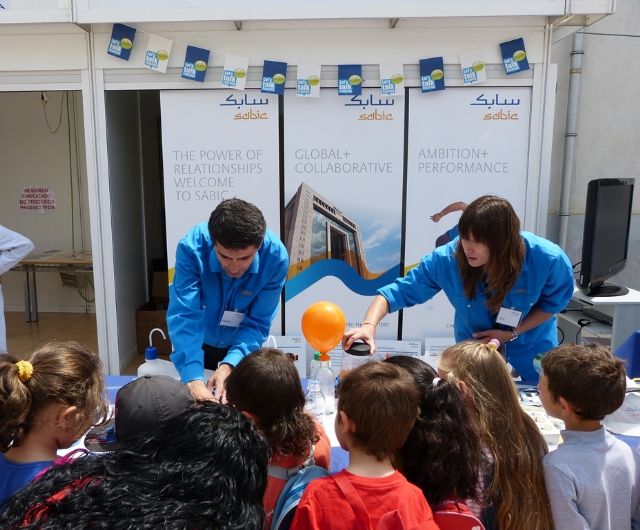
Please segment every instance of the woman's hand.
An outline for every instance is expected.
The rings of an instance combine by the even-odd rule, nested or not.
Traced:
[[[370,353],[372,354],[376,352],[375,339],[375,326],[371,323],[363,323],[362,326],[350,330],[345,333],[342,340],[343,349],[348,350],[356,340],[360,340],[370,345]]]
[[[512,340],[513,336],[512,332],[508,330],[496,329],[492,329],[473,333],[473,338],[481,342],[486,344],[492,339],[497,339],[501,345]]]

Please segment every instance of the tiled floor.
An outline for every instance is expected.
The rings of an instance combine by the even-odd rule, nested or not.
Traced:
[[[39,321],[34,323],[25,322],[25,314],[21,312],[6,312],[5,316],[7,331],[7,348],[10,354],[17,358],[22,359],[26,358],[40,346],[50,341],[59,340],[76,340],[94,352],[98,351],[95,314],[75,313],[39,313]],[[122,375],[136,375],[138,366],[144,362],[144,355],[136,355],[126,368],[122,370]],[[168,356],[160,355],[159,358],[168,359]]]
[[[93,351],[98,351],[95,314],[75,313],[39,313],[39,321],[31,323],[25,322],[25,314],[21,312],[6,312],[5,317],[7,332],[7,348],[10,354],[19,358],[25,358],[38,347],[50,341],[57,340],[76,340]]]

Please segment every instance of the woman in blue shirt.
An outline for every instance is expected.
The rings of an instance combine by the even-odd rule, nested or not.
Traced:
[[[563,250],[552,242],[528,232],[520,231],[520,222],[510,203],[505,199],[494,196],[483,196],[468,204],[458,223],[459,236],[449,243],[437,248],[405,276],[378,290],[378,294],[366,312],[362,325],[345,334],[344,345],[346,350],[356,339],[365,340],[375,352],[375,327],[387,313],[425,302],[442,290],[455,308],[454,329],[456,342],[473,339],[486,342],[495,337],[503,345],[506,358],[526,382],[535,382],[538,377],[534,364],[537,357],[557,346],[556,314],[565,308],[573,294],[574,284],[571,264]]]

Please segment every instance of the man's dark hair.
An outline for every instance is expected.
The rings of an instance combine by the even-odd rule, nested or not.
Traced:
[[[556,400],[562,397],[572,406],[576,415],[585,420],[601,420],[619,408],[623,403],[626,390],[626,373],[623,360],[613,356],[608,349],[596,344],[588,345],[564,345],[548,352],[542,359],[541,364],[551,396]]]
[[[260,247],[264,238],[266,227],[266,223],[262,212],[253,204],[238,198],[223,200],[212,212],[208,224],[209,233],[213,241],[229,249],[243,249],[251,246]]]
[[[349,371],[340,383],[339,390],[338,410],[343,411],[354,424],[355,430],[351,435],[356,446],[381,461],[401,448],[413,426],[419,411],[419,392],[412,377],[406,370],[387,363],[372,361]]]
[[[265,489],[268,459],[268,445],[249,419],[231,407],[211,402],[194,403],[183,415],[171,420],[163,434],[146,440],[139,447],[131,446],[100,456],[90,455],[76,460],[70,464],[50,469],[45,475],[24,488],[8,501],[0,517],[0,528],[108,528],[118,530],[136,528],[191,528],[225,530],[239,529],[262,530],[264,519],[262,500]]]
[[[405,369],[412,375],[420,392],[420,413],[406,441],[398,453],[398,463],[400,469],[407,479],[422,490],[430,506],[435,506],[448,498],[471,499],[477,503],[481,503],[481,462],[482,448],[479,434],[469,408],[465,402],[464,395],[455,379],[442,379],[432,384],[438,373],[426,363],[411,356],[393,356],[384,361]]]

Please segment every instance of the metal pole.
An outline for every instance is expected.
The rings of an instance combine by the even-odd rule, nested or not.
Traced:
[[[571,199],[572,183],[575,170],[575,149],[577,138],[577,122],[582,70],[583,50],[583,33],[579,31],[573,34],[568,99],[565,133],[563,167],[561,185],[561,193],[559,215],[559,245],[564,249],[567,245],[569,218],[571,214]]]

